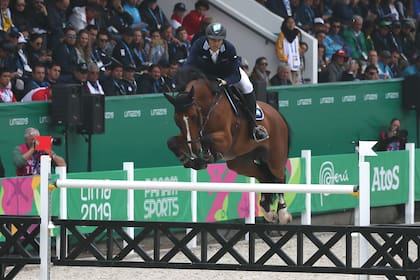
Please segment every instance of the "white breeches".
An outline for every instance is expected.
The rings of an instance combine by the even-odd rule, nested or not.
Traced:
[[[241,68],[239,68],[241,77],[240,81],[232,85],[237,89],[238,89],[240,93],[245,94],[249,94],[253,92],[253,85],[245,71]]]

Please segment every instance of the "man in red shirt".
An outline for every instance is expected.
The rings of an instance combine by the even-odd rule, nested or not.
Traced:
[[[210,9],[208,1],[204,0],[200,0],[195,3],[195,9],[189,12],[185,17],[183,21],[183,26],[186,30],[189,36],[190,41],[192,37],[201,30],[202,26],[201,27],[201,22],[205,20],[206,16],[206,12]]]

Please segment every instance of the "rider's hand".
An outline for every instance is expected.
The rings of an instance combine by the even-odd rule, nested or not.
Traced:
[[[223,79],[219,78],[217,78],[218,85],[219,87],[226,86],[227,85],[227,81]]]

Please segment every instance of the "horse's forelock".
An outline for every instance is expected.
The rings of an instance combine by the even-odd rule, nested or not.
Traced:
[[[200,79],[207,80],[207,79],[203,72],[200,70],[194,67],[188,66],[183,66],[177,73],[175,77],[175,83],[177,86],[177,90],[180,91],[185,91],[189,82]]]

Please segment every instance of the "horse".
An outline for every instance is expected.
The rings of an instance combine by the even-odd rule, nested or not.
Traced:
[[[171,137],[167,140],[168,147],[186,168],[192,168],[198,170],[207,168],[207,165],[225,159],[228,168],[242,175],[255,178],[261,183],[285,183],[286,177],[286,162],[288,158],[289,144],[289,127],[284,117],[276,109],[261,101],[256,102],[265,114],[263,120],[257,122],[265,127],[269,134],[269,138],[258,143],[251,137],[247,120],[242,111],[231,104],[230,100],[239,99],[239,95],[235,98],[217,85],[216,81],[209,79],[199,70],[187,69],[181,69],[176,79],[176,84],[180,87],[177,95],[164,93],[165,98],[174,106],[174,120],[180,131],[178,135]],[[266,221],[273,223],[287,224],[293,219],[288,211],[283,193],[279,193],[277,209],[270,210],[270,206],[274,201],[276,194],[261,193],[260,208]]]

